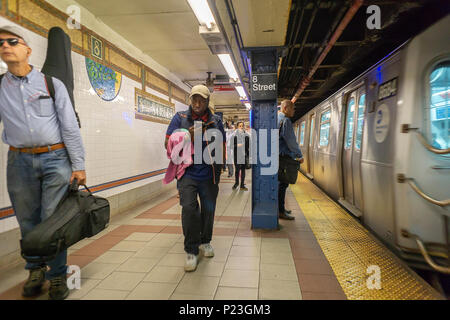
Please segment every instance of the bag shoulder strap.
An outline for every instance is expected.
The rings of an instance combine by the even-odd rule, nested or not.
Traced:
[[[0,77],[0,87],[1,85],[2,80],[5,75],[6,74],[1,74]]]
[[[48,92],[53,101],[55,102],[55,90],[52,77],[48,75],[44,74],[44,78],[47,89]]]

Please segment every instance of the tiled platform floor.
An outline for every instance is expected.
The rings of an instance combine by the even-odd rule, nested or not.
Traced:
[[[222,177],[218,199],[212,244],[215,251],[215,258],[202,258],[195,272],[185,273],[183,268],[185,257],[181,224],[181,208],[175,195],[135,209],[113,218],[110,225],[106,230],[92,238],[81,241],[69,249],[68,265],[78,265],[81,269],[81,290],[71,290],[70,299],[199,299],[252,299],[347,299],[318,243],[290,190],[288,190],[286,201],[296,219],[292,221],[280,220],[281,229],[275,231],[251,230],[251,191],[232,190],[233,180]],[[20,292],[28,273],[20,266],[2,275],[8,277],[8,281],[0,281],[0,299],[22,299]],[[45,291],[38,299],[48,299]],[[249,181],[246,185],[252,190]]]

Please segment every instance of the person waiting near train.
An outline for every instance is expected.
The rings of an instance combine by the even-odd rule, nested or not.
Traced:
[[[279,139],[279,151],[280,155],[285,155],[298,160],[303,164],[303,158],[302,153],[296,141],[295,135],[290,118],[293,116],[295,111],[293,103],[289,100],[283,100],[278,113],[278,128],[280,128]],[[286,210],[285,205],[285,198],[287,187],[290,185],[287,183],[279,182],[278,196],[279,212],[279,219],[293,220],[296,218],[291,215],[291,210]]]
[[[10,26],[0,27],[0,57],[8,65],[8,71],[3,77],[0,90],[0,119],[4,124],[3,141],[10,146],[7,163],[7,189],[23,237],[42,221],[53,214],[57,205],[65,194],[72,180],[76,178],[79,184],[86,184],[84,147],[73,107],[66,87],[60,80],[53,78],[55,93],[55,101],[50,97],[44,75],[28,63],[32,51],[26,38],[20,29]],[[46,264],[27,261],[25,269],[29,270],[29,276],[23,287],[22,294],[25,298],[39,295],[46,278],[50,281],[49,298],[57,300],[66,298],[69,293],[66,281],[67,267],[67,249]],[[28,257],[29,260],[36,257]]]
[[[203,251],[204,257],[214,257],[214,250],[210,243],[212,236],[216,203],[222,166],[225,161],[225,147],[226,137],[221,118],[211,113],[208,107],[210,98],[209,89],[203,85],[197,85],[192,88],[189,98],[191,103],[188,110],[176,113],[168,126],[165,143],[166,147],[171,134],[178,129],[188,129],[194,142],[195,153],[199,153],[195,138],[196,134],[204,137],[200,150],[202,152],[201,163],[197,162],[186,168],[184,175],[177,182],[177,186],[180,196],[180,204],[182,208],[182,226],[184,237],[184,249],[187,255],[184,267],[185,271],[193,271],[197,268],[199,251]],[[215,138],[220,140],[214,151],[210,148],[209,143],[204,135],[211,129],[219,130],[221,134]],[[221,160],[209,162],[205,158],[213,159],[217,153]],[[200,128],[203,132],[198,132],[194,122],[201,122]],[[200,197],[200,207],[196,198]]]
[[[234,155],[235,173],[235,183],[232,188],[235,189],[239,186],[239,177],[240,179],[240,189],[248,192],[248,188],[245,185],[245,174],[246,166],[249,161],[249,147],[250,143],[248,134],[244,130],[244,122],[238,121],[236,126],[237,128],[233,136],[232,141]]]
[[[231,144],[231,138],[232,138],[235,131],[234,126],[233,124],[227,124],[227,129],[225,129],[226,135],[226,155],[227,153],[226,160],[226,164],[228,172],[228,176],[229,178],[233,176],[234,171],[233,166],[233,150]]]

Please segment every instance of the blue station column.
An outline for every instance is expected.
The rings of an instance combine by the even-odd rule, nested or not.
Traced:
[[[272,135],[271,130],[277,129],[277,72],[278,54],[276,48],[253,48],[248,51],[251,60],[250,91],[252,108],[250,122],[253,130],[252,141],[257,135],[257,149],[253,148],[252,159],[252,229],[278,229],[278,223],[278,135]],[[261,152],[266,150],[267,156],[263,158]],[[276,170],[267,170],[271,167],[276,166]],[[267,158],[272,159],[271,163],[267,163]],[[257,150],[258,154],[256,158],[255,151]],[[275,157],[269,156],[273,153]],[[271,175],[266,173],[271,171]]]

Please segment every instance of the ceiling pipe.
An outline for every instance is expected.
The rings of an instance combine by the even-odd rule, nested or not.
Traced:
[[[298,36],[303,20],[306,5],[308,1],[309,0],[301,1],[300,0],[295,4],[297,5],[296,10],[294,17],[294,22],[292,26],[292,32],[290,32],[290,34],[288,44],[289,46],[293,46]],[[290,63],[293,50],[289,50],[289,52],[284,62],[284,66],[288,67]],[[284,69],[283,72],[280,76],[281,82],[283,82],[286,77],[287,72]],[[301,10],[300,17],[298,20],[298,14],[300,10],[300,3],[301,5]],[[297,22],[297,25],[294,25],[295,22]]]
[[[310,82],[312,77],[321,63],[322,63],[328,53],[331,49],[334,44],[343,32],[358,10],[363,4],[363,0],[354,0],[352,5],[349,9],[332,36],[330,40],[324,49],[306,77],[302,80],[297,91],[291,100],[294,104],[298,98],[302,93],[306,87]]]
[[[246,76],[250,75],[249,74],[249,69],[245,60],[242,53],[242,50],[244,46],[239,26],[235,12],[234,7],[231,1],[225,0],[225,4],[227,8],[227,10],[233,29],[237,45],[240,53],[241,61],[243,65]]]
[[[315,19],[317,13],[319,9],[321,1],[319,0],[316,4],[313,11],[308,24],[307,28],[300,47],[296,56],[295,62],[293,66],[296,67],[298,63],[301,56],[301,54],[303,50],[308,37]],[[294,72],[291,72],[288,77],[288,81],[291,81],[292,77],[294,74]]]

